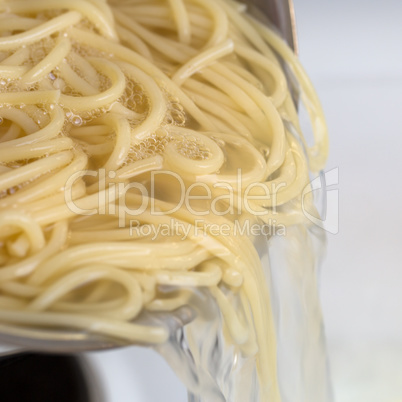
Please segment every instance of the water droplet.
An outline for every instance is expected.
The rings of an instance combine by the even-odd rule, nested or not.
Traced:
[[[57,78],[53,81],[53,85],[55,89],[57,89],[64,90],[65,84],[63,80],[59,78]]]
[[[0,125],[3,124],[3,120],[4,121],[2,117],[0,117]]]
[[[81,126],[82,124],[82,118],[79,116],[75,116],[72,120],[72,124],[76,126]]]
[[[0,80],[0,85],[5,86],[7,83],[5,80]]]
[[[50,77],[48,78],[52,80],[52,81],[56,79],[56,77],[51,71],[51,73],[49,73],[48,77]]]

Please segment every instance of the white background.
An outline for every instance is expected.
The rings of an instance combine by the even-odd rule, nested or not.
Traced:
[[[402,402],[402,248],[400,243],[402,239],[402,187],[401,183],[402,165],[402,45],[402,1],[393,0],[295,0],[301,60],[312,78],[322,101],[330,129],[331,149],[328,168],[339,167],[340,219],[339,235],[329,237],[328,255],[323,267],[321,282],[321,292],[336,398],[336,402]]]
[[[402,235],[402,100],[402,0],[295,0],[298,29],[300,56],[317,89],[325,110],[330,130],[331,152],[327,170],[339,167],[340,226],[338,235],[329,235],[329,246],[321,277],[321,291],[336,402],[402,402]],[[118,352],[99,353],[92,356],[103,379],[108,402],[186,402],[185,390],[160,358],[153,352],[137,348],[129,348]]]

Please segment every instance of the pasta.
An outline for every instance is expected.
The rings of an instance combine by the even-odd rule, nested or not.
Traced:
[[[190,301],[192,289],[207,288],[221,309],[228,339],[245,355],[256,358],[263,400],[281,401],[276,366],[276,339],[269,291],[253,241],[253,234],[245,230],[252,224],[283,227],[306,222],[301,205],[301,192],[309,183],[309,172],[322,169],[328,148],[324,118],[317,97],[297,59],[275,33],[246,14],[240,4],[226,0],[113,0],[108,4],[102,0],[37,1],[11,0],[0,2],[0,317],[2,331],[30,336],[38,330],[51,331],[63,328],[93,332],[134,343],[164,343],[169,338],[167,328],[136,322],[140,314],[174,310]],[[301,134],[296,111],[281,63],[286,63],[300,84],[301,97],[312,120],[316,144],[310,148]],[[237,295],[242,304],[241,310],[232,305],[230,294]],[[176,289],[182,292],[176,297],[170,297]]]

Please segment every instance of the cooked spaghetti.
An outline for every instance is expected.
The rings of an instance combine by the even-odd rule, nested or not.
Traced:
[[[169,338],[166,328],[135,322],[142,312],[170,311],[187,304],[193,288],[208,288],[223,312],[227,339],[246,356],[255,356],[264,400],[280,401],[276,370],[276,341],[268,288],[250,232],[235,233],[236,227],[251,222],[260,225],[291,225],[305,221],[301,206],[301,192],[309,183],[308,171],[320,171],[327,156],[327,140],[324,120],[317,97],[295,55],[273,31],[246,15],[243,4],[222,0],[115,0],[109,5],[101,0],[12,0],[0,2],[0,319],[2,332],[35,336],[35,331],[62,328],[88,331],[137,343],[163,343]],[[297,114],[281,64],[285,62],[299,82],[301,95],[313,123],[315,145],[309,148],[300,131]],[[240,308],[230,302],[235,294],[241,301]]]

